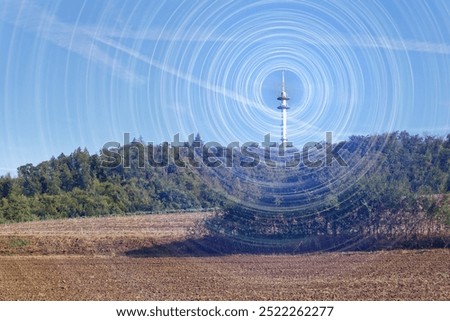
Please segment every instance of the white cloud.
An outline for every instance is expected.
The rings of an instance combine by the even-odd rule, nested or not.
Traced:
[[[435,54],[441,54],[446,55],[450,54],[450,45],[443,43],[437,43],[422,41],[411,40],[397,39],[385,37],[371,38],[365,37],[367,38],[358,39],[355,41],[355,45],[363,47],[381,48],[383,49],[401,51],[408,51],[421,52]]]
[[[92,62],[101,64],[109,68],[114,72],[119,74],[122,78],[140,83],[144,82],[145,78],[132,71],[118,59],[115,59],[96,43],[95,34],[86,29],[82,26],[78,26],[65,23],[61,21],[55,16],[47,12],[35,3],[26,1],[9,2],[5,7],[0,19],[12,24],[17,28],[20,28],[34,33],[40,38],[81,56]]]
[[[145,77],[129,67],[120,59],[108,52],[108,48],[112,48],[166,72],[210,90],[247,104],[255,105],[246,98],[230,91],[225,88],[220,88],[186,74],[169,66],[161,64],[122,44],[122,40],[159,41],[157,40],[176,41],[235,41],[232,39],[218,36],[209,31],[195,30],[171,30],[158,28],[142,30],[142,31],[127,29],[120,30],[111,28],[67,24],[46,11],[35,2],[26,1],[7,1],[2,3],[0,18],[18,27],[34,33],[41,38],[67,50],[76,53],[92,62],[106,66],[123,78],[141,83],[145,82]],[[333,46],[354,46],[392,50],[411,51],[446,55],[450,54],[450,44],[410,40],[394,39],[386,37],[353,37],[348,39],[344,38],[340,41],[324,43]]]
[[[250,100],[246,97],[230,90],[224,87],[218,86],[213,85],[206,81],[196,78],[189,74],[183,72],[166,64],[161,63],[151,59],[146,56],[119,43],[109,39],[101,39],[97,34],[96,40],[115,49],[125,53],[133,57],[134,58],[146,63],[163,71],[166,73],[176,76],[177,78],[185,80],[192,84],[198,85],[198,86],[232,99],[246,105],[255,106],[257,105],[256,102]]]

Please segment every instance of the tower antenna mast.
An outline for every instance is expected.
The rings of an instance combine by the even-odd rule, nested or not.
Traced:
[[[282,121],[281,124],[281,145],[283,148],[287,147],[287,109],[291,109],[287,106],[287,102],[290,98],[287,95],[285,86],[285,82],[284,71],[282,71],[282,81],[281,92],[280,96],[276,99],[281,101],[280,106],[277,108],[281,110]]]

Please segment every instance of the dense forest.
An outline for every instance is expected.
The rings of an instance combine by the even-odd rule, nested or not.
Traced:
[[[135,139],[130,144],[102,150],[93,156],[86,150],[79,148],[69,155],[61,154],[37,165],[27,164],[18,168],[17,177],[0,176],[0,222],[17,222],[33,220],[175,210],[195,210],[215,208],[219,214],[204,223],[210,233],[255,239],[268,238],[302,237],[313,235],[399,235],[436,234],[447,230],[450,223],[450,134],[446,138],[412,135],[402,131],[388,134],[365,136],[351,136],[347,141],[336,144],[321,141],[311,148],[280,150],[254,144],[244,148],[213,146],[204,143],[198,135],[194,141],[178,146],[144,144],[143,139]],[[337,157],[328,159],[330,153]]]
[[[410,247],[450,246],[450,134],[445,138],[413,136],[405,132],[388,134],[367,136],[352,136],[345,142],[339,142],[339,153],[345,161],[345,166],[336,161],[327,166],[316,167],[303,164],[297,167],[282,170],[264,167],[259,170],[252,169],[244,173],[245,169],[236,170],[239,185],[239,177],[248,182],[235,197],[240,201],[228,202],[219,215],[207,219],[204,224],[211,235],[231,237],[245,243],[270,247],[289,244],[309,250],[338,249],[361,249],[388,248],[392,246]]]

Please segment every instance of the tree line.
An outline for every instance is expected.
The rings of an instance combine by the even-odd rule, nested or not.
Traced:
[[[247,206],[255,192],[243,196],[247,201],[228,203],[220,215],[205,220],[206,229],[214,236],[226,236],[246,242],[276,244],[283,240],[288,242],[292,240],[309,240],[306,248],[320,249],[333,247],[352,248],[360,244],[361,248],[370,248],[376,244],[398,242],[404,244],[432,244],[442,246],[448,246],[450,242],[450,134],[446,138],[412,135],[404,132],[367,136],[352,136],[345,142],[341,142],[340,156],[347,162],[348,166],[333,165],[328,167],[318,168],[301,167],[295,170],[283,171],[275,171],[265,176],[263,180],[271,179],[271,184],[261,184],[258,206]],[[257,180],[258,175],[253,171],[254,178],[253,183]]]
[[[90,155],[86,149],[77,148],[74,152],[69,155],[62,154],[36,165],[28,164],[18,167],[17,178],[7,175],[0,177],[0,222],[19,222],[43,219],[66,218],[109,215],[142,212],[153,212],[169,210],[178,210],[212,208],[220,206],[221,202],[220,196],[212,190],[189,169],[181,169],[170,165],[164,168],[139,168],[137,164],[139,156],[138,151],[134,149],[130,150],[131,167],[127,168],[121,165],[114,168],[102,167],[101,153]],[[125,150],[122,146],[121,153]]]
[[[450,134],[446,138],[430,136],[410,135],[405,131],[376,135],[352,136],[339,144],[339,154],[346,166],[337,162],[319,168],[302,163],[294,167],[270,166],[264,163],[247,166],[249,155],[266,155],[267,149],[255,144],[251,153],[244,153],[240,150],[229,150],[225,153],[219,148],[213,148],[209,156],[237,158],[237,162],[224,160],[221,166],[191,166],[189,161],[182,162],[187,166],[178,166],[171,160],[164,166],[153,166],[143,161],[142,139],[132,141],[128,146],[118,146],[114,153],[127,162],[119,162],[113,167],[104,165],[105,155],[110,155],[111,151],[104,150],[92,155],[85,149],[78,148],[69,155],[62,154],[36,165],[28,164],[18,167],[17,178],[7,175],[0,177],[0,222],[17,222],[33,220],[175,210],[210,208],[221,208],[219,215],[208,219],[204,226],[213,234],[256,239],[277,239],[313,236],[386,236],[433,234],[447,232],[450,221],[449,199],[450,185]],[[153,160],[165,157],[165,152],[178,157],[192,160],[196,157],[190,148],[180,153],[179,147],[161,145],[151,146]],[[193,143],[185,143],[201,147],[201,139],[198,135]],[[287,151],[288,156],[275,158],[276,164],[290,157]],[[324,146],[323,150],[337,146],[327,146],[328,142],[319,142]],[[316,147],[318,153],[311,158],[319,157],[320,147]]]

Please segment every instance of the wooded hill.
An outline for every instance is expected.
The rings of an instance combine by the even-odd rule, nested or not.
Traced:
[[[346,141],[333,146],[323,141],[310,150],[312,154],[306,155],[304,150],[291,149],[283,156],[276,156],[273,162],[267,161],[267,148],[253,145],[243,149],[222,147],[205,148],[200,138],[181,147],[164,144],[156,146],[144,144],[142,140],[135,140],[130,144],[90,155],[88,151],[79,148],[69,155],[61,154],[37,165],[27,164],[18,168],[17,178],[7,175],[0,178],[0,222],[17,222],[31,220],[161,211],[218,208],[221,214],[205,223],[208,229],[215,234],[281,238],[286,236],[368,234],[395,234],[439,233],[447,230],[450,223],[450,208],[448,195],[450,191],[450,134],[446,138],[412,135],[402,131],[388,134],[365,136],[352,136]],[[325,156],[325,152],[336,153],[346,164],[337,161],[313,163]]]

